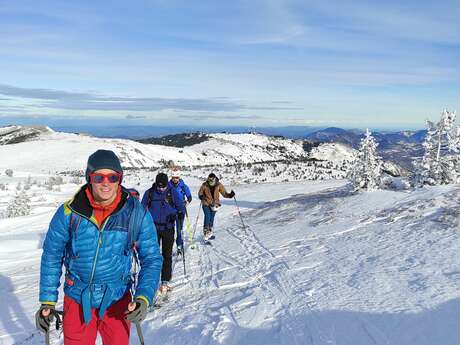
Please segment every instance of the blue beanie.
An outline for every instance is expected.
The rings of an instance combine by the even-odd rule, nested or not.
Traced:
[[[101,169],[110,169],[123,175],[123,171],[119,159],[113,151],[107,150],[98,150],[89,156],[87,164],[86,173],[86,179],[89,183],[89,174]]]

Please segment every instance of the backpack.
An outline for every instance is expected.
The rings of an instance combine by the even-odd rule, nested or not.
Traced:
[[[164,201],[165,202],[172,207],[175,208],[175,207],[172,196],[171,188],[168,186],[166,191],[166,195]],[[150,189],[149,189],[147,205],[147,209],[150,209],[152,202],[152,191],[156,188],[156,184],[154,183]]]

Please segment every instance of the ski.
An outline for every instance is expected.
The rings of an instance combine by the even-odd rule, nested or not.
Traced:
[[[153,312],[155,310],[160,308],[170,301],[169,300],[170,290],[169,292],[159,293],[156,295],[153,303],[152,306],[149,307],[149,312]]]
[[[208,240],[203,238],[202,241],[203,244],[206,245],[212,245],[211,241],[208,239]]]

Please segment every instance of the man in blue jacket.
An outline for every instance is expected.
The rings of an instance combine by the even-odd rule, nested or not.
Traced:
[[[161,244],[161,251],[163,258],[163,263],[161,277],[160,293],[165,293],[171,290],[169,283],[172,276],[172,252],[174,241],[174,230],[177,217],[185,214],[185,206],[183,200],[179,194],[175,189],[168,186],[168,176],[163,173],[159,173],[156,177],[155,182],[150,189],[145,192],[142,199],[142,204],[152,215],[157,233],[158,243]]]
[[[174,189],[178,192],[185,204],[186,205],[192,202],[192,196],[189,187],[185,183],[180,177],[180,172],[178,168],[174,168],[171,174],[171,178],[169,182],[169,187]],[[179,214],[176,221],[176,245],[178,254],[183,254],[183,241],[182,236],[183,226],[186,214],[186,213]]]
[[[54,307],[58,299],[58,289],[62,272],[62,263],[65,267],[64,298],[64,318],[63,325],[65,345],[94,345],[98,331],[105,345],[129,345],[130,322],[140,323],[145,318],[149,304],[151,304],[158,284],[162,261],[151,216],[134,197],[121,186],[123,174],[119,159],[112,151],[98,150],[89,157],[86,172],[87,182],[72,199],[64,203],[56,212],[51,222],[44,242],[40,274],[40,307],[36,314],[37,328],[45,332],[49,331],[50,324],[55,314]],[[133,257],[137,257],[140,265],[137,286],[133,286],[133,277],[131,271]]]

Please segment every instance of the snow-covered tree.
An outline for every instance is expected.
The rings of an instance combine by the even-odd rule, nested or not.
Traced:
[[[427,134],[423,146],[425,150],[422,160],[416,165],[417,169],[415,177],[415,183],[420,186],[426,184],[433,185],[455,183],[460,183],[460,158],[458,154],[460,150],[460,128],[455,125],[456,113],[444,110],[441,115],[441,120],[437,123],[427,120]]]
[[[30,200],[26,193],[19,193],[10,201],[5,212],[5,217],[7,218],[11,218],[21,216],[29,215],[31,210],[30,204]]]
[[[378,144],[375,140],[370,131],[367,129],[364,137],[361,141],[359,150],[348,172],[347,176],[355,187],[357,189],[361,189],[374,190],[379,188],[382,172],[382,161],[377,152],[377,148]]]

